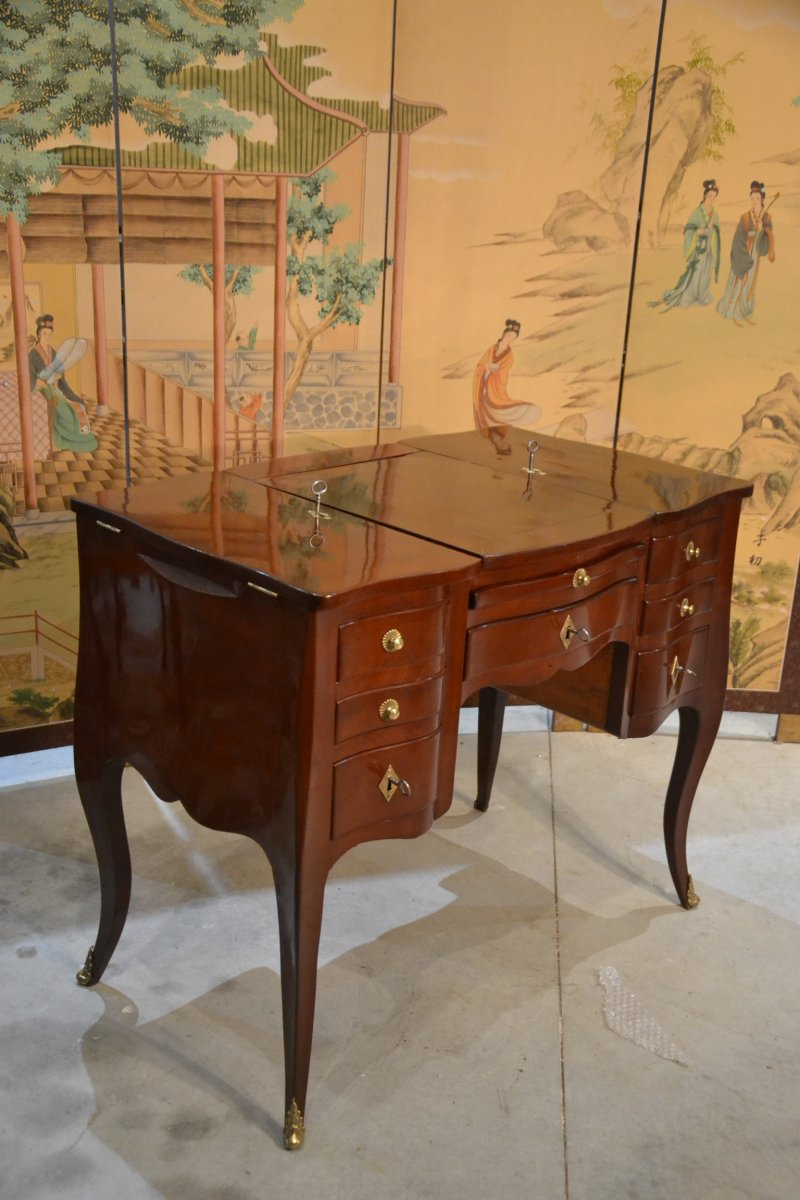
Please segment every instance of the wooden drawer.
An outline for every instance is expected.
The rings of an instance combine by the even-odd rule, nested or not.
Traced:
[[[399,743],[383,749],[355,755],[336,764],[334,770],[331,836],[335,839],[357,830],[367,830],[432,807],[435,799],[438,767],[439,738],[438,734],[430,737]],[[396,786],[387,801],[379,785],[390,765],[399,778],[409,783],[410,791],[407,795]]]
[[[625,579],[635,579],[640,576],[646,553],[645,544],[637,544],[627,547],[598,561],[588,561],[582,565],[554,575],[481,588],[470,595],[470,608],[476,612],[478,621],[498,620],[580,602]]]
[[[680,532],[668,536],[652,538],[648,567],[647,580],[649,584],[661,582],[684,575],[699,566],[706,566],[717,561],[722,524],[719,517],[688,525]]]
[[[404,667],[429,661],[434,664],[426,674],[435,674],[443,664],[437,661],[444,653],[446,609],[444,605],[395,612],[357,620],[341,626],[339,632],[337,679],[341,682],[378,671],[382,679],[391,680],[393,672],[400,673]],[[391,649],[399,640],[392,635],[395,630],[401,638],[400,649]]]
[[[336,706],[336,741],[340,742],[371,731],[378,731],[390,736],[397,730],[410,724],[428,719],[438,719],[442,692],[442,676],[407,684],[392,685],[356,694],[339,701]],[[382,705],[385,709],[386,717],[381,716]],[[390,706],[391,700],[397,707],[395,711]],[[394,719],[390,714],[397,710],[398,714]]]
[[[675,639],[666,646],[653,651],[640,653],[637,657],[634,697],[634,711],[639,715],[653,712],[672,704],[680,698],[702,687],[708,630],[706,626]]]
[[[678,590],[663,599],[646,602],[643,607],[642,627],[641,631],[643,636],[666,634],[694,617],[698,617],[711,611],[715,584],[715,578],[711,577],[694,582],[688,582]]]
[[[580,602],[576,594],[576,603],[547,612],[480,625],[468,631],[465,678],[479,677],[498,668],[513,668],[545,659],[564,659],[559,665],[567,669],[588,660],[596,651],[610,632],[631,625],[637,592],[636,581],[626,580]],[[574,634],[566,647],[562,639],[562,632],[568,617],[579,633]]]

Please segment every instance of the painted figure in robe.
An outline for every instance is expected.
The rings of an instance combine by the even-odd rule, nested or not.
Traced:
[[[476,429],[496,443],[496,431],[504,426],[534,423],[541,414],[541,410],[534,404],[514,400],[509,395],[507,389],[508,380],[514,358],[511,348],[520,334],[520,323],[513,319],[507,319],[501,337],[487,349],[476,366],[473,388],[473,414]],[[510,448],[497,445],[501,453],[511,453]]]
[[[685,269],[674,287],[663,293],[662,300],[651,302],[652,307],[663,306],[662,312],[677,307],[706,306],[712,302],[711,281],[718,282],[719,274],[721,241],[719,219],[715,206],[718,193],[716,180],[710,179],[703,182],[703,199],[688,219],[684,228],[683,249]]]
[[[755,306],[755,296],[761,258],[766,257],[770,263],[775,262],[775,243],[772,219],[768,211],[764,208],[765,188],[763,182],[753,180],[750,187],[750,208],[740,217],[731,246],[731,267],[725,291],[717,306],[717,310],[723,318],[733,320],[735,325],[756,324],[752,319]]]
[[[84,402],[67,383],[62,370],[51,371],[56,354],[53,346],[54,322],[52,314],[43,314],[36,320],[36,340],[28,353],[31,384],[31,390],[43,396],[48,405],[51,440],[53,448],[85,453],[98,449],[99,442],[90,429],[88,416]]]

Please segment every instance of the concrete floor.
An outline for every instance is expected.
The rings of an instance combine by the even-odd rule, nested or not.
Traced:
[[[660,840],[660,806],[676,741],[667,735],[625,744],[603,735],[507,733],[490,811],[482,816],[472,809],[475,737],[462,737],[454,806],[429,834],[417,841],[361,845],[337,864],[327,894],[305,1150],[292,1156],[281,1148],[283,1082],[276,921],[269,868],[254,844],[197,827],[178,807],[160,804],[131,770],[126,773],[126,803],[134,860],[134,898],[125,933],[101,985],[83,991],[73,981],[96,930],[99,891],[93,854],[71,778],[1,789],[0,1008],[0,1195],[11,1200],[249,1200],[268,1198],[435,1200],[796,1200],[800,1190],[798,994],[800,990],[800,746],[720,739],[703,778],[690,830],[690,864],[702,905],[687,913],[675,904]]]

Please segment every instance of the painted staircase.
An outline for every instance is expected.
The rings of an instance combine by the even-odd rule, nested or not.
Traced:
[[[98,449],[87,453],[78,453],[67,450],[55,450],[49,459],[36,462],[37,504],[41,512],[68,510],[71,497],[76,496],[91,500],[100,491],[122,488],[126,485],[124,421],[122,415],[114,411],[98,416],[94,403],[90,399],[87,404],[91,427],[99,442]],[[209,469],[210,464],[208,460],[173,443],[162,434],[149,429],[136,419],[131,419],[129,425],[132,484]]]

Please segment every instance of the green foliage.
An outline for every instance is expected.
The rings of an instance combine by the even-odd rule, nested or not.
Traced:
[[[57,696],[47,696],[29,687],[14,689],[10,694],[11,701],[24,714],[37,717],[44,717],[49,716],[52,710],[59,702]]]
[[[14,496],[10,489],[0,483],[0,569],[17,568],[20,560],[26,559],[28,555],[19,542],[13,523],[15,512]]]
[[[780,560],[776,562],[772,561],[766,561],[760,566],[759,571],[761,577],[766,583],[780,586],[789,584],[794,579],[794,571],[785,560]]]
[[[595,113],[592,118],[593,129],[600,135],[604,144],[611,150],[615,149],[635,110],[637,95],[651,74],[649,70],[628,69],[616,64],[609,86],[616,91],[611,117],[601,113]]]
[[[710,76],[712,83],[712,127],[701,160],[723,161],[722,150],[728,137],[736,133],[736,127],[732,118],[733,111],[727,100],[721,84],[731,66],[744,62],[744,52],[739,52],[724,62],[717,62],[707,37],[691,32],[684,40],[689,43],[689,55],[684,65],[687,70],[700,69]]]
[[[732,676],[731,683],[733,687],[743,687],[748,661],[753,657],[754,651],[753,640],[760,628],[760,619],[754,616],[749,616],[744,618],[735,618],[731,623],[729,650],[729,660],[732,667]]]
[[[254,276],[264,268],[245,265],[226,265],[225,276],[226,287],[232,295],[248,295],[252,293]],[[191,264],[179,272],[179,277],[189,282],[208,287],[213,285],[214,270],[212,264]]]
[[[723,62],[717,62],[707,36],[691,33],[683,40],[688,43],[688,56],[683,65],[685,70],[702,70],[712,79],[712,127],[701,158],[720,162],[723,158],[722,150],[729,136],[735,134],[736,128],[732,118],[732,111],[721,85],[730,67],[744,62],[744,52],[740,52]],[[651,77],[650,69],[615,65],[609,85],[615,93],[611,114],[594,113],[591,122],[593,129],[611,151],[615,150],[634,113],[639,92]]]
[[[287,207],[287,229],[289,238],[304,242],[315,241],[327,245],[334,228],[350,211],[346,205],[326,206],[321,198],[324,185],[336,179],[334,174],[329,168],[324,168],[309,177],[292,179],[292,190]]]
[[[319,307],[319,315],[324,318],[335,312],[331,328],[341,323],[358,325],[362,317],[362,307],[373,300],[385,264],[384,260],[361,261],[362,246],[354,243],[341,250],[336,249],[324,255],[310,255],[303,261],[293,254],[287,260],[287,275],[297,277],[300,295],[314,295]]]
[[[109,23],[107,0],[28,0],[23,4],[0,3],[0,217],[13,212],[21,222],[27,218],[27,196],[39,193],[46,183],[58,181],[59,151],[40,149],[43,140],[71,129],[77,141],[88,140],[90,128],[111,124],[113,112]],[[249,125],[248,120],[220,103],[221,95],[216,87],[184,91],[174,79],[179,70],[200,59],[211,66],[220,55],[242,55],[249,60],[261,56],[260,29],[278,19],[289,20],[304,0],[189,0],[115,0],[119,111],[129,115],[150,135],[160,135],[202,156],[210,140],[227,132],[242,133]]]
[[[321,197],[324,184],[336,177],[325,168],[309,177],[293,180],[293,191],[287,207],[287,227],[291,249],[287,256],[287,276],[295,281],[300,296],[314,296],[319,306],[319,316],[323,319],[333,317],[327,323],[330,328],[342,323],[356,325],[361,322],[362,308],[374,299],[380,277],[390,260],[376,259],[362,262],[363,244],[353,244],[315,254],[307,253],[310,243],[317,242],[326,248],[336,226],[350,211],[343,205],[326,206]]]
[[[729,652],[729,661],[731,666],[730,685],[735,688],[749,688],[757,681],[780,665],[782,657],[782,645],[777,647],[766,639],[766,644],[760,645],[756,638],[761,628],[760,619],[754,615],[736,619],[731,622]]]
[[[75,706],[73,693],[58,703],[55,710],[58,718],[62,720],[68,720],[73,718]]]
[[[245,265],[228,264],[225,270],[225,339],[226,345],[235,330],[236,316],[236,308],[235,297],[239,295],[248,295],[252,292],[254,276],[264,268]],[[213,265],[196,263],[188,266],[179,272],[179,278],[204,287],[213,294],[214,278]]]
[[[248,499],[246,493],[240,490],[231,489],[225,491],[220,500],[220,507],[223,512],[244,512],[248,510]],[[182,502],[182,507],[188,511],[198,513],[207,513],[211,511],[212,504],[211,495],[209,491],[197,497]]]
[[[733,603],[743,606],[753,606],[757,604],[757,598],[753,588],[750,584],[741,581],[737,581],[733,584],[732,595]]]

